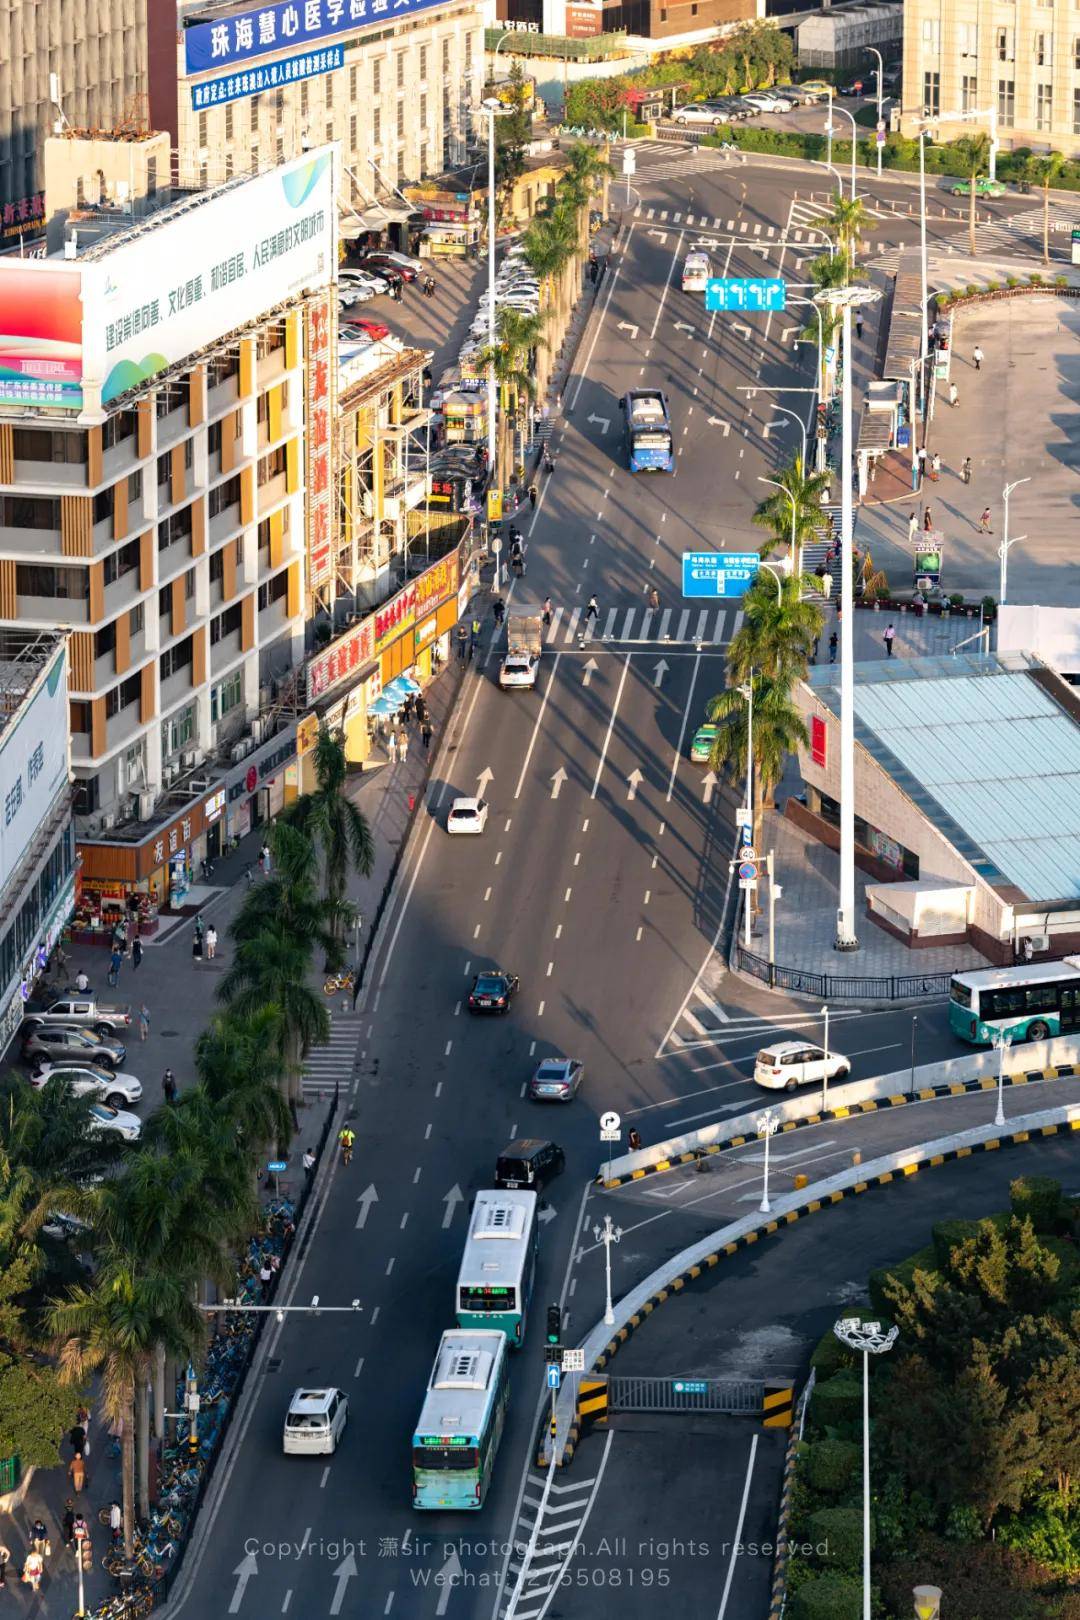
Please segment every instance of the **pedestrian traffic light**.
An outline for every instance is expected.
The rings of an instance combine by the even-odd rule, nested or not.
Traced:
[[[558,1304],[550,1304],[547,1310],[547,1343],[552,1346],[557,1346],[561,1339],[561,1327],[562,1323],[561,1308]]]

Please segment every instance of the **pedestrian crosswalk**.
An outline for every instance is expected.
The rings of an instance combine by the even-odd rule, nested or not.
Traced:
[[[742,625],[743,612],[733,608],[663,608],[656,610],[640,606],[601,608],[594,617],[580,606],[569,609],[560,606],[554,610],[551,623],[545,631],[545,643],[550,646],[586,646],[606,643],[691,645],[697,647],[727,645]]]
[[[1042,251],[1044,222],[1042,208],[1034,208],[1003,218],[990,219],[986,215],[976,226],[976,258],[1001,257],[1027,257]],[[895,244],[878,243],[869,249],[865,259],[872,268],[895,274],[902,257],[919,247],[918,221],[911,219],[911,239]],[[1064,210],[1053,208],[1050,215],[1049,236],[1051,258],[1064,258],[1068,255],[1073,217]],[[935,255],[971,256],[967,230],[959,222],[956,232],[947,239],[936,238],[932,244]]]
[[[339,1084],[343,1089],[351,1079],[360,1042],[362,1019],[351,1007],[347,1009],[331,1004],[331,1025],[328,1043],[312,1048],[305,1062],[300,1089],[305,1096],[330,1096]],[[338,1004],[343,997],[351,1002],[351,993],[344,992],[336,998]]]
[[[552,1484],[541,1515],[546,1480],[531,1471],[527,1479],[514,1537],[514,1549],[507,1566],[503,1597],[499,1609],[500,1620],[541,1620],[549,1606],[580,1537],[597,1477],[569,1478],[566,1483]]]

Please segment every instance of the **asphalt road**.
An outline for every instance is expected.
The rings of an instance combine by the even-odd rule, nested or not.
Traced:
[[[472,1520],[415,1514],[410,1507],[409,1439],[440,1332],[453,1321],[453,1289],[471,1193],[488,1183],[498,1150],[515,1134],[553,1134],[567,1150],[567,1175],[551,1189],[534,1304],[563,1297],[574,1321],[571,1268],[587,1186],[598,1162],[597,1115],[613,1107],[653,1138],[760,1098],[747,1079],[756,1044],[773,1027],[806,1027],[815,1009],[725,977],[714,951],[725,909],[734,802],[718,790],[709,801],[685,751],[708,697],[721,688],[734,611],[685,614],[678,561],[683,548],[744,547],[763,478],[794,444],[790,423],[763,434],[772,414],[758,388],[810,388],[812,359],[791,350],[791,315],[743,332],[678,291],[676,266],[700,227],[638,217],[630,223],[566,389],[557,467],[527,523],[528,571],[510,603],[552,596],[560,614],[535,693],[499,693],[495,657],[480,654],[438,755],[428,811],[411,840],[360,1006],[367,1018],[350,1099],[359,1147],[351,1168],[329,1167],[287,1300],[361,1305],[358,1314],[295,1315],[272,1327],[239,1411],[173,1606],[173,1614],[490,1616],[498,1600],[497,1576],[518,1522],[543,1374],[536,1323],[513,1371],[511,1412],[486,1510]],[[716,259],[729,274],[796,272],[817,206],[794,201],[799,176],[736,165],[697,170],[689,158],[682,177],[638,178],[652,209],[682,213],[692,186],[695,219],[718,219]],[[671,395],[679,460],[674,479],[629,478],[619,444],[618,396],[636,382],[659,382]],[[282,1457],[281,1426],[292,1390],[306,1381],[337,1383],[350,1394],[351,1418],[344,1445],[330,1462]],[[864,1075],[899,1066],[910,1043],[912,1007],[846,1014],[833,1039]],[[545,1111],[522,1097],[532,1065],[550,1051],[582,1058],[587,1078],[574,1105]],[[522,989],[508,1018],[472,1020],[462,1006],[472,972],[494,963],[520,974]],[[442,825],[450,797],[483,783],[493,813],[483,838],[448,840]],[[940,1003],[918,1005],[921,1062],[954,1052]],[[721,1017],[709,1029],[693,1010],[704,983]],[[584,637],[583,606],[595,591],[600,610],[596,633]],[[713,1479],[713,1441],[702,1436],[700,1477]],[[645,590],[656,584],[663,612],[646,619]],[[440,1588],[434,1577],[460,1571],[469,1583]],[[786,396],[809,413],[810,393]]]

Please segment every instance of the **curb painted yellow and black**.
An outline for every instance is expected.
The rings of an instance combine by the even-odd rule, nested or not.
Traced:
[[[778,1129],[780,1134],[810,1126],[903,1106],[916,1102],[924,1102],[997,1089],[997,1076],[983,1076],[967,1082],[961,1082],[873,1099],[783,1122]],[[595,1184],[605,1189],[613,1189],[639,1181],[651,1175],[667,1172],[758,1140],[755,1135],[743,1134],[685,1152],[672,1158],[664,1159],[609,1179],[597,1175]],[[1006,1075],[1003,1082],[1006,1087],[1015,1087],[1080,1076],[1078,1065],[1057,1065],[1046,1069]]]
[[[769,1620],[780,1620],[785,1606],[787,1587],[787,1568],[790,1556],[789,1534],[792,1496],[795,1478],[797,1453],[802,1429],[802,1417],[814,1384],[814,1378],[812,1373],[801,1393],[786,1449],[780,1501],[769,1614]]]
[[[675,1276],[670,1282],[650,1296],[608,1342],[603,1351],[595,1359],[589,1375],[603,1371],[636,1329],[642,1325],[658,1307],[727,1258],[812,1214],[872,1189],[907,1180],[922,1170],[1015,1145],[1023,1145],[1056,1136],[1080,1131],[1079,1117],[1040,1127],[1036,1131],[1021,1130],[913,1160],[898,1169],[886,1171],[802,1204],[722,1245]],[[582,1431],[582,1416],[579,1403],[557,1466],[563,1468],[570,1463]],[[538,1464],[544,1465],[542,1445]]]

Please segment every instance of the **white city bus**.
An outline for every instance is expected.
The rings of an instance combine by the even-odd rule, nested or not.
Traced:
[[[1058,961],[961,972],[953,976],[950,989],[949,1020],[953,1033],[972,1044],[989,1044],[1003,1034],[1012,1041],[1042,1040],[1051,1036],[1080,1032],[1080,957],[1071,957]]]
[[[460,1328],[498,1328],[504,1332],[512,1348],[519,1349],[523,1344],[528,1306],[534,1282],[538,1243],[537,1193],[527,1190],[482,1190],[476,1196],[457,1283],[456,1316]]]
[[[476,1510],[482,1505],[490,1480],[505,1420],[509,1391],[507,1338],[501,1331],[447,1331],[443,1333],[412,1442],[413,1507],[430,1510]]]

